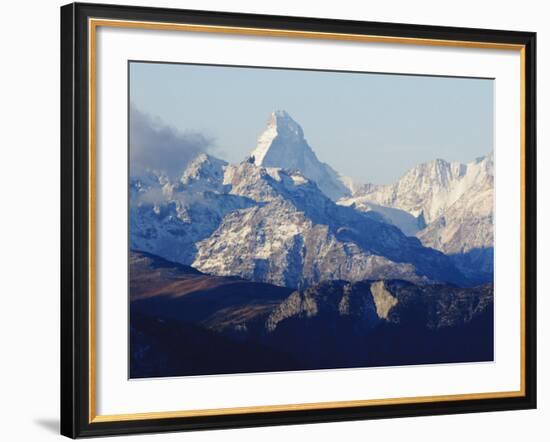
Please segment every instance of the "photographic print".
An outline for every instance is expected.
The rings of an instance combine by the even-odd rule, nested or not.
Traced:
[[[129,179],[128,202],[129,230],[129,378],[141,378],[494,361],[493,235],[494,223],[494,79],[452,77],[129,61]]]
[[[61,233],[61,420],[61,433],[71,438],[153,432],[185,431],[527,409],[536,408],[536,198],[536,34],[531,32],[189,10],[75,3],[61,7]]]

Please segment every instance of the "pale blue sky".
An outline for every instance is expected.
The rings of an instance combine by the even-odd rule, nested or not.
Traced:
[[[468,162],[493,150],[493,131],[494,105],[492,80],[315,71],[308,71],[132,62],[130,66],[130,102],[139,110],[182,132],[190,131],[201,133],[213,141],[212,154],[231,162],[241,161],[253,149],[271,111],[285,109],[303,128],[306,139],[321,161],[326,162],[339,172],[360,182],[385,183],[393,182],[414,165],[437,158]]]

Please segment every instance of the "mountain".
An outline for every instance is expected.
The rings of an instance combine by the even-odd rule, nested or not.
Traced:
[[[366,185],[353,196],[340,200],[338,204],[351,205],[361,211],[372,210],[380,213],[406,233],[416,235],[424,245],[441,251],[451,256],[457,267],[471,279],[480,282],[492,280],[493,271],[493,255],[494,241],[493,234],[494,212],[494,161],[492,153],[467,164],[451,163],[441,160],[437,160],[419,165],[409,171],[395,184],[382,186]]]
[[[353,281],[371,278],[397,278],[415,281],[449,281],[461,284],[466,282],[445,254],[423,247],[416,238],[407,237],[396,227],[387,223],[377,214],[362,213],[352,208],[338,205],[330,199],[312,182],[298,172],[275,168],[260,167],[247,161],[226,167],[224,183],[231,188],[230,195],[254,202],[250,207],[235,210],[227,214],[210,236],[196,243],[197,254],[191,265],[204,272],[219,275],[236,275],[249,280],[266,282],[288,287],[304,287],[324,280],[341,279]]]
[[[424,229],[416,234],[425,246],[434,248],[442,251],[451,257],[457,266],[471,280],[479,282],[492,280],[494,260],[494,235],[493,231],[494,219],[494,193],[492,179],[488,179],[473,186]]]
[[[228,163],[205,153],[201,153],[191,161],[184,171],[180,179],[180,183],[184,186],[184,189],[193,191],[200,190],[223,191],[224,187],[223,180],[224,174],[224,170]]]
[[[246,329],[243,323],[250,325],[254,318],[265,317],[293,291],[287,288],[246,281],[235,277],[219,277],[204,274],[191,267],[168,261],[160,257],[145,252],[131,251],[129,258],[130,312],[130,378],[137,378],[249,372],[278,371],[284,370],[297,364],[284,350],[275,349],[256,342],[246,342],[234,338]],[[226,332],[219,333],[220,328]]]
[[[272,285],[247,281],[234,277],[221,277],[202,273],[191,267],[167,261],[151,254],[133,251],[130,255],[130,374],[131,378],[292,370],[493,360],[493,290],[491,284],[470,288],[460,288],[451,285],[415,284],[401,280],[368,280],[353,283],[341,280],[327,281],[297,291]]]
[[[133,311],[141,314],[168,319],[188,321],[201,325],[208,324],[218,318],[223,311],[223,324],[231,325],[231,318],[235,317],[242,321],[252,316],[267,314],[291,293],[292,289],[267,284],[250,282],[237,277],[222,277],[205,274],[191,267],[172,262],[150,253],[132,250],[129,255],[130,277],[130,300]]]
[[[287,287],[303,287],[328,279],[360,280],[370,278],[398,278],[413,281],[445,281],[461,284],[468,283],[447,256],[439,252],[423,247],[416,238],[409,238],[377,213],[362,213],[352,208],[337,205],[323,193],[315,183],[296,171],[258,166],[248,161],[235,165],[230,165],[209,155],[201,154],[182,171],[180,180],[171,183],[164,175],[151,173],[143,177],[132,177],[130,184],[130,247],[196,268],[206,273],[224,276],[236,276],[258,282],[265,282]]]
[[[251,206],[253,202],[245,198],[224,193],[223,173],[226,163],[208,155],[200,154],[183,172],[180,181],[171,182],[165,175],[152,173],[130,178],[130,248],[156,254],[170,260],[184,264],[191,264],[196,253],[196,243],[212,234],[227,214],[233,211]]]
[[[312,318],[325,315],[334,316],[354,316],[368,323],[369,329],[383,322],[403,325],[411,321],[426,328],[437,329],[466,324],[493,305],[492,284],[485,284],[470,289],[438,284],[416,284],[401,280],[391,280],[361,281],[353,283],[335,280],[321,283],[302,290],[295,291],[285,300],[277,306],[267,318],[265,324],[267,331],[273,332],[287,321],[294,319]]]
[[[330,198],[336,200],[351,193],[349,188],[351,181],[347,177],[342,177],[328,165],[320,161],[304,137],[302,128],[287,112],[281,110],[271,113],[266,128],[259,137],[256,148],[251,152],[250,157],[257,166],[272,167],[298,171],[307,178],[315,182],[322,192]]]
[[[282,347],[291,355],[300,357],[303,368],[320,368],[397,365],[493,360],[493,289],[491,284],[467,289],[447,285],[415,284],[399,280],[361,281],[354,283],[343,281],[328,281],[293,293],[270,314],[265,322],[266,338],[261,342],[268,342],[275,348]]]
[[[477,187],[484,185],[493,186],[493,152],[468,164],[450,162],[440,159],[420,164],[412,168],[400,179],[396,183],[388,185],[377,185],[369,184],[365,185],[352,196],[384,206],[403,210],[416,217],[422,216],[424,222],[428,224],[440,217],[444,212],[465,194],[474,192]]]
[[[328,279],[362,280],[368,278],[397,278],[415,281],[450,281],[463,285],[466,281],[445,255],[422,246],[416,238],[409,238],[377,214],[363,213],[348,207],[339,206],[323,194],[316,184],[297,172],[274,168],[259,167],[247,161],[237,165],[227,165],[203,154],[183,172],[179,183],[168,183],[164,177],[133,178],[131,182],[130,223],[130,247],[135,250],[142,250],[182,264],[191,265],[204,272],[222,276],[237,276],[259,282],[267,282],[287,287],[302,287]]]
[[[493,230],[493,158],[492,154],[468,164],[452,163],[440,160],[418,165],[393,185],[364,185],[352,195],[339,175],[319,160],[305,139],[302,128],[284,111],[273,112],[252,156],[239,164],[229,164],[206,153],[200,153],[185,168],[178,179],[171,180],[163,173],[151,172],[130,179],[130,248],[142,250],[185,265],[191,265],[204,272],[221,276],[232,276],[294,288],[303,288],[326,280],[403,279],[418,283],[429,281],[471,285],[492,279]]]

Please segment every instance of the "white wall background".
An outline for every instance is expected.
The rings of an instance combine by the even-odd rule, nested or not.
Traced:
[[[64,3],[57,0],[29,0],[3,4],[0,45],[2,57],[0,72],[0,264],[1,273],[0,348],[2,361],[0,365],[0,439],[11,441],[40,441],[58,439],[59,380],[59,86],[59,6]],[[543,318],[550,305],[545,296],[546,282],[543,277],[546,259],[550,252],[550,242],[542,226],[550,220],[550,205],[543,197],[550,186],[550,178],[544,171],[550,164],[545,147],[549,124],[547,109],[550,99],[545,79],[549,74],[550,14],[543,1],[495,1],[463,0],[452,2],[421,0],[389,0],[369,3],[350,0],[315,2],[284,0],[266,3],[252,0],[217,0],[141,1],[119,0],[127,4],[365,20],[534,31],[538,32],[538,59],[539,281],[539,410],[359,422],[128,437],[122,440],[250,441],[363,439],[442,441],[463,441],[467,439],[509,441],[526,439],[545,440],[550,433],[550,384],[545,373],[549,368],[550,346],[550,322]]]

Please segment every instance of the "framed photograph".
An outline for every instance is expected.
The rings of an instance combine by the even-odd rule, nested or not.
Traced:
[[[61,433],[73,437],[288,424],[536,408],[536,282],[535,33],[106,5],[72,4],[61,7]]]

